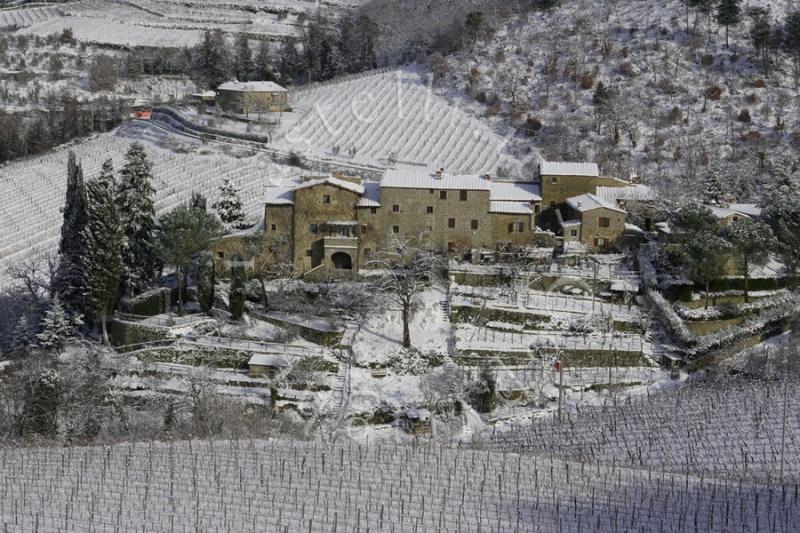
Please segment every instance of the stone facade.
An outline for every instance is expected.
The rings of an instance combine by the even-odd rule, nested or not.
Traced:
[[[249,82],[245,83],[229,82],[218,87],[216,99],[220,108],[227,112],[246,115],[270,112],[282,112],[289,110],[288,95],[287,90],[272,82]]]

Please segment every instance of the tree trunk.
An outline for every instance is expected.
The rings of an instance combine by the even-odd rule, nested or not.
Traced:
[[[705,309],[707,310],[709,306],[709,302],[710,282],[706,280],[705,285]]]
[[[268,298],[265,283],[262,277],[259,277],[259,279],[261,290],[261,294],[264,313],[268,311]]]
[[[744,297],[745,303],[749,303],[749,265],[747,259],[744,262]]]
[[[101,325],[103,340],[106,346],[110,346],[109,335],[108,337],[107,320],[107,313],[103,312],[100,317],[101,321]]]
[[[407,348],[411,348],[411,340],[409,323],[410,321],[410,302],[406,303],[404,301],[402,310],[403,330],[403,339],[402,343],[403,347]]]
[[[183,305],[182,282],[183,279],[182,274],[182,268],[177,266],[176,272],[176,276],[178,296],[178,312],[179,316],[183,315]]]

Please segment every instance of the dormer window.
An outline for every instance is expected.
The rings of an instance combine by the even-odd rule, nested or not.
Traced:
[[[557,176],[552,176],[551,178],[551,182],[552,184],[556,184],[558,183],[558,179]]]

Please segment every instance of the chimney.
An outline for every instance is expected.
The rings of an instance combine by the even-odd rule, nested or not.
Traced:
[[[582,207],[582,200],[578,200],[577,203],[577,207]]]
[[[488,181],[492,181],[492,177],[491,174],[485,174],[484,177],[484,179]]]
[[[443,177],[444,172],[444,168],[439,168],[435,173],[435,179],[442,179]]]

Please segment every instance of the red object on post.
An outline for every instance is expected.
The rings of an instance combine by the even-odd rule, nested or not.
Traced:
[[[554,369],[557,371],[560,371],[562,367],[562,362],[560,361],[556,361],[554,365]]]

